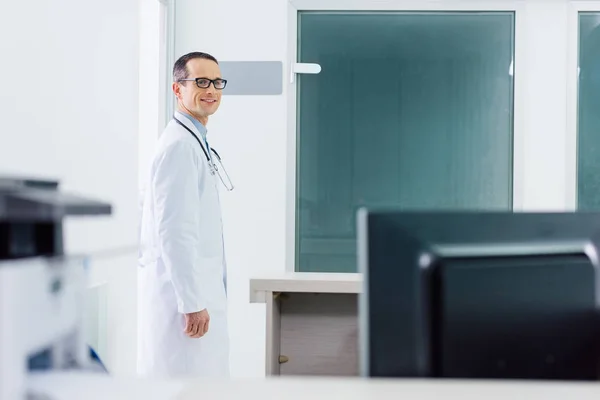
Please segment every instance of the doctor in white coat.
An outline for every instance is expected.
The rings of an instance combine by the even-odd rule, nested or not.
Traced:
[[[138,373],[144,377],[172,378],[229,377],[229,345],[227,316],[226,269],[218,188],[222,183],[229,190],[233,189],[219,162],[218,155],[208,145],[206,128],[209,116],[217,111],[226,82],[222,77],[217,60],[209,54],[196,52],[181,57],[174,65],[172,89],[177,99],[178,110],[160,137],[152,163],[148,181],[144,191],[140,232],[138,348]]]

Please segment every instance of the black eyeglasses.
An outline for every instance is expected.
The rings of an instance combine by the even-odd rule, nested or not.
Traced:
[[[187,81],[194,81],[199,88],[208,88],[211,84],[212,83],[215,89],[220,90],[224,89],[226,87],[227,81],[228,80],[218,78],[213,80],[206,78],[197,78],[193,79],[183,79],[178,82]]]

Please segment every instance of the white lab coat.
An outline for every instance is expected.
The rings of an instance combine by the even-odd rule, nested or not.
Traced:
[[[219,177],[210,173],[207,160],[199,144],[189,132],[172,120],[159,139],[147,184],[144,190],[140,231],[140,246],[138,298],[138,373],[144,377],[229,377],[229,348],[226,287],[224,283],[225,265],[221,213],[218,190]],[[201,338],[190,338],[184,334],[184,313],[196,312],[206,308],[210,316],[209,331]],[[201,135],[190,120],[177,117],[202,140]]]

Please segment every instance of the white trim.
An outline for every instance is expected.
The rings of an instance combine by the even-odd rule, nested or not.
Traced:
[[[578,201],[577,196],[577,189],[578,185],[577,176],[578,111],[578,99],[579,39],[579,12],[600,12],[600,1],[592,0],[590,1],[569,1],[567,31],[568,37],[567,52],[567,115],[566,138],[566,206],[567,210],[576,210]]]
[[[175,61],[175,28],[176,0],[158,0],[165,5],[162,9],[163,26],[161,32],[161,37],[163,40],[161,43],[161,84],[161,104],[162,116],[160,120],[161,131],[171,119],[174,111],[174,98],[171,88],[172,84],[171,69]]]
[[[576,12],[600,12],[600,0],[570,0],[569,3],[571,9]]]
[[[138,113],[139,136],[138,145],[138,189],[143,190],[153,153],[154,147],[163,127],[163,108],[164,96],[162,82],[163,78],[164,48],[164,17],[166,6],[164,2],[154,0],[141,0],[139,4],[140,14],[139,90]]]
[[[475,0],[346,0],[342,2],[334,0],[288,0],[288,66],[297,62],[298,11],[421,11],[425,12],[438,11],[506,11],[515,13],[514,52],[514,97],[513,116],[514,120],[513,133],[513,210],[524,210],[525,194],[524,182],[525,170],[525,148],[526,134],[525,129],[526,99],[525,86],[518,82],[525,82],[527,78],[526,43],[524,35],[526,34],[525,7],[525,0],[493,0],[489,1]],[[286,272],[294,272],[296,267],[296,191],[297,181],[296,177],[297,137],[297,86],[296,82],[288,84],[287,103],[287,151],[286,182],[288,182],[286,193]]]
[[[159,97],[158,99],[159,103],[158,109],[159,113],[158,118],[159,136],[161,131],[166,125],[166,96],[166,82],[165,80],[168,75],[167,60],[167,50],[169,39],[169,25],[168,20],[169,10],[169,0],[158,0],[160,4],[159,13],[159,87],[158,91]]]
[[[522,211],[525,207],[525,174],[526,142],[526,123],[525,119],[527,98],[526,87],[520,82],[526,82],[528,72],[526,59],[527,45],[525,38],[527,28],[526,23],[525,8],[523,2],[513,2],[511,11],[515,12],[514,43],[513,78],[514,85],[513,92],[513,164],[512,168],[513,174],[513,211]]]
[[[523,4],[525,0],[415,0],[346,0],[342,1],[332,0],[289,0],[290,6],[296,10],[327,11],[516,11]]]
[[[566,194],[565,204],[567,210],[575,210],[577,207],[577,131],[578,97],[578,48],[579,44],[578,35],[578,15],[579,11],[575,3],[571,3],[568,8],[567,35],[567,55],[566,59],[567,65],[567,100],[566,125],[565,129],[566,133],[565,148],[566,155],[565,176],[566,180],[565,184]]]
[[[294,272],[296,267],[296,193],[297,181],[296,176],[297,122],[297,87],[296,82],[292,83],[288,81],[287,90],[287,136],[286,195],[286,253],[285,272]],[[288,61],[285,65],[291,65],[297,61],[297,29],[298,9],[290,2],[288,9]]]

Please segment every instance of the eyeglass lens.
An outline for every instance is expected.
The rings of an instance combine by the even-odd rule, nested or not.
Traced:
[[[196,82],[197,86],[201,88],[208,88],[212,82],[215,88],[216,89],[224,89],[226,85],[227,81],[223,79],[217,79],[213,80],[205,78],[200,78],[196,80]]]

